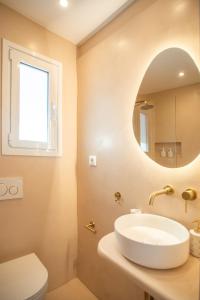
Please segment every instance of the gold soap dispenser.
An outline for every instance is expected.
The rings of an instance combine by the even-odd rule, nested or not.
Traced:
[[[190,253],[194,256],[200,258],[200,219],[196,220],[192,223],[196,223],[196,224],[195,228],[190,230]]]

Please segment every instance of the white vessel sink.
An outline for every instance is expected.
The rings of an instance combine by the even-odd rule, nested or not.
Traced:
[[[149,214],[130,214],[119,217],[115,222],[114,227],[121,254],[130,260],[140,265],[156,269],[168,269],[177,267],[185,263],[189,256],[189,232],[184,226],[177,222],[165,217]]]

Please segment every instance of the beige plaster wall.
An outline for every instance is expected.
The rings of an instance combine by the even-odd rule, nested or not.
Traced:
[[[113,230],[113,222],[117,216],[129,212],[129,208],[138,207],[145,211],[168,216],[190,226],[192,221],[200,215],[200,158],[185,167],[176,169],[169,169],[158,165],[141,152],[133,134],[132,123],[132,116],[134,103],[141,81],[148,66],[157,53],[168,47],[181,47],[190,53],[198,63],[200,54],[199,41],[199,0],[138,0],[129,9],[79,49],[78,68],[78,83],[79,95],[78,118],[79,123],[78,128],[78,207],[79,229],[79,254],[78,274],[80,278],[100,299],[125,300],[133,299],[138,300],[142,297],[139,290],[124,277],[124,275],[110,267],[106,266],[98,256],[96,250],[99,239],[104,235]],[[174,197],[163,196],[156,200],[154,207],[150,208],[148,204],[148,197],[151,192],[161,188],[167,184],[174,185],[176,192]],[[184,203],[180,196],[182,191],[191,186],[197,189],[199,199],[189,205],[188,215],[184,214]],[[95,236],[83,227],[93,218],[98,231]],[[97,168],[88,167],[88,154],[97,154]],[[123,201],[120,206],[115,203],[113,195],[117,191],[122,192]]]
[[[74,45],[67,41],[49,32],[40,26],[32,22],[21,15],[9,9],[0,4],[0,37],[4,38],[42,54],[46,55],[62,62],[63,66],[63,156],[60,158],[34,157],[0,156],[0,177],[22,176],[24,181],[24,200],[1,201],[0,206],[0,262],[35,251],[49,271],[49,289],[55,288],[75,276],[75,270],[74,266],[76,259],[77,220],[76,205],[76,174],[75,170],[76,158],[76,87],[76,49]]]

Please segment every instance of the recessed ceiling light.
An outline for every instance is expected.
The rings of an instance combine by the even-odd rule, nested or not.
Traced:
[[[183,72],[179,72],[178,76],[181,77],[182,77],[186,74]]]
[[[68,3],[69,4],[67,0],[59,0],[60,7],[61,6],[65,8],[68,7]]]

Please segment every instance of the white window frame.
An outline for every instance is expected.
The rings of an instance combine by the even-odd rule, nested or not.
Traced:
[[[3,39],[2,73],[2,155],[19,155],[42,156],[62,156],[62,64],[59,62],[42,55],[36,53],[18,45],[7,40]],[[48,93],[48,142],[46,143],[31,141],[25,141],[19,140],[19,80],[19,64],[21,63],[35,67],[48,73],[49,86]]]

